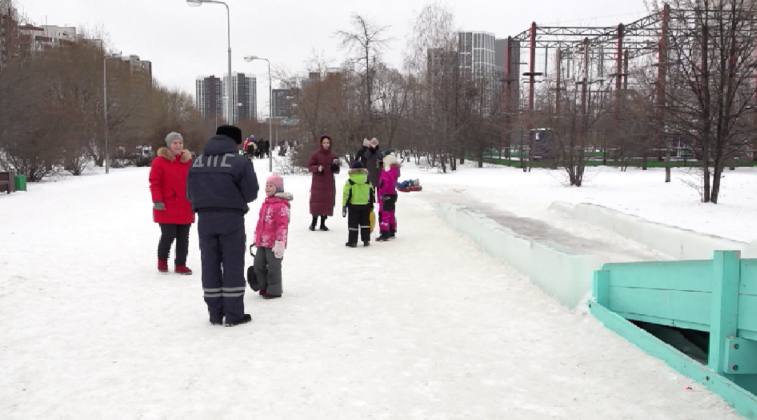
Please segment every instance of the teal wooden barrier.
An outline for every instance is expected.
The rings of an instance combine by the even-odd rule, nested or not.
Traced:
[[[757,259],[741,259],[739,251],[715,251],[713,260],[627,263],[608,263],[594,273],[593,296],[590,306],[591,313],[607,326],[654,356],[662,359],[682,373],[698,381],[720,395],[745,416],[757,419]],[[707,364],[703,365],[633,324],[629,320],[643,321],[649,323],[708,332],[709,340]]]

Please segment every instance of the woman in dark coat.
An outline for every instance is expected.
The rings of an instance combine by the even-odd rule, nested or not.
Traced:
[[[378,187],[378,183],[380,172],[382,156],[379,150],[379,140],[375,137],[370,140],[364,138],[362,148],[356,152],[356,160],[360,160],[363,165],[368,171],[368,181],[370,182],[374,189]]]
[[[308,162],[308,168],[312,175],[310,203],[310,212],[312,216],[312,221],[309,229],[314,232],[319,215],[321,217],[320,230],[325,231],[329,230],[325,224],[327,217],[333,215],[333,210],[335,203],[335,198],[336,192],[334,174],[339,173],[339,159],[331,152],[331,138],[326,135],[320,137],[319,148],[311,156]]]

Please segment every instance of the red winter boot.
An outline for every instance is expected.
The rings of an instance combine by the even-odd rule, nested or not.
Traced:
[[[165,259],[158,259],[158,271],[163,273],[168,272],[168,261]]]
[[[193,273],[191,269],[184,265],[178,265],[175,267],[175,271],[177,274],[190,275]]]

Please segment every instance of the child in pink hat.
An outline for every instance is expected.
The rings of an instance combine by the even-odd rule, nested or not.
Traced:
[[[282,296],[282,280],[281,269],[284,252],[287,244],[288,228],[290,217],[290,202],[293,198],[291,194],[284,191],[284,181],[280,175],[274,173],[267,178],[265,187],[266,197],[260,208],[259,217],[255,231],[255,245],[257,249],[254,260],[255,281],[250,286],[265,298],[276,298]]]

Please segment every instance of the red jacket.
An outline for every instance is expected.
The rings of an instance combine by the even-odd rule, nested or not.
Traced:
[[[150,189],[153,203],[163,202],[166,208],[165,210],[153,210],[153,218],[156,223],[173,224],[190,224],[194,222],[194,215],[190,202],[187,198],[186,187],[188,173],[192,163],[191,156],[187,150],[172,158],[169,150],[165,147],[161,147],[152,163],[149,177]]]

